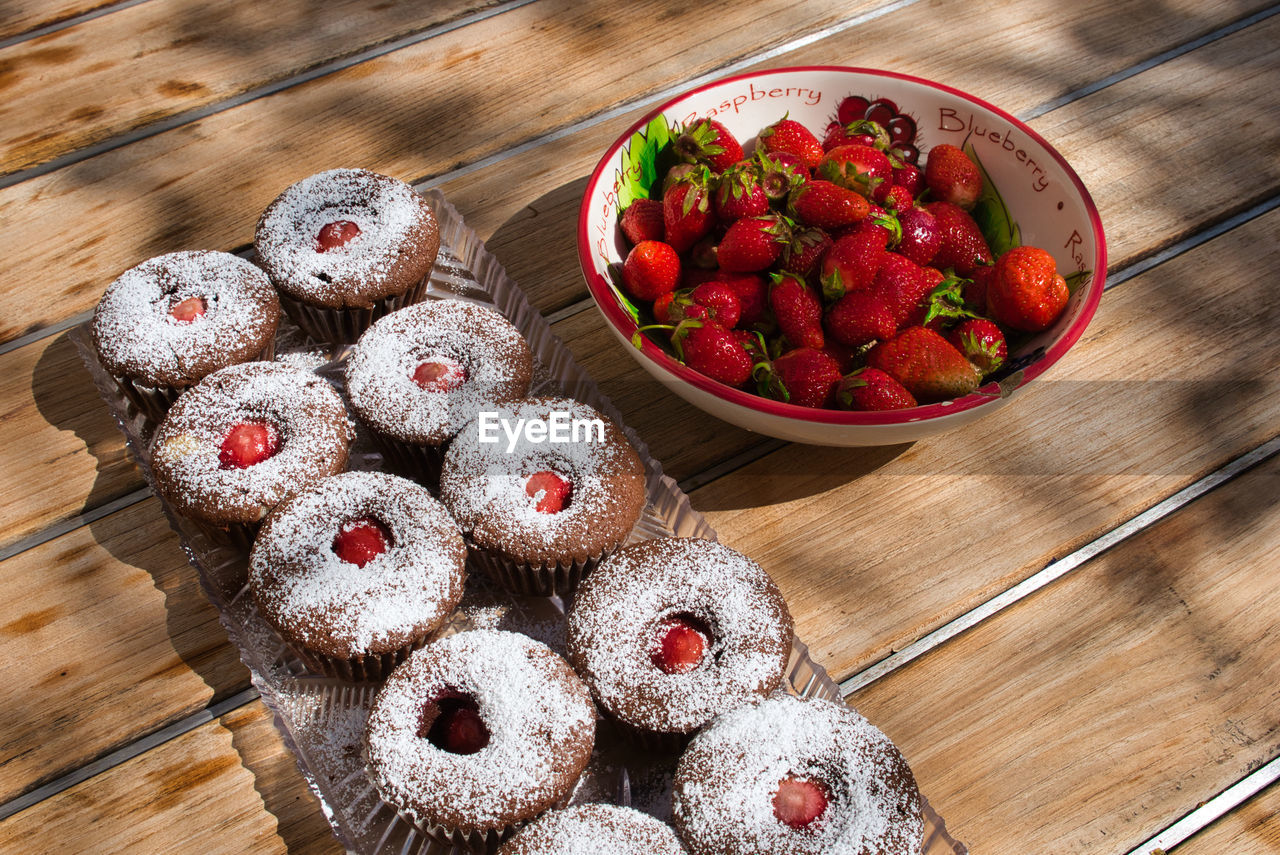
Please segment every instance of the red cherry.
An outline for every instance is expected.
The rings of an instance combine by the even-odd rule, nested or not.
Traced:
[[[650,656],[653,664],[666,674],[688,673],[698,667],[705,658],[710,634],[703,623],[690,615],[675,615],[660,621]]]
[[[446,392],[458,387],[466,380],[466,373],[464,368],[456,362],[441,359],[425,361],[418,365],[412,374],[412,378],[416,384],[424,390]]]
[[[424,711],[423,727],[419,727],[419,736],[424,736],[436,747],[454,754],[467,755],[476,753],[488,745],[490,737],[489,731],[479,713],[476,701],[471,697],[452,690],[447,691]],[[437,714],[431,719],[431,713],[437,710]]]
[[[391,542],[390,532],[384,524],[371,517],[363,517],[343,525],[333,542],[332,547],[335,554],[342,560],[362,568],[375,557],[387,551]]]
[[[259,463],[273,456],[279,451],[280,441],[276,431],[272,425],[262,422],[241,422],[234,425],[224,439],[220,447],[219,457],[220,469],[244,469]]]
[[[568,505],[572,491],[572,483],[554,471],[544,470],[531,475],[526,484],[526,493],[531,497],[537,499],[535,510],[544,513],[558,513]]]
[[[773,799],[774,813],[778,820],[794,829],[806,828],[819,819],[825,812],[830,799],[829,791],[822,783],[807,779],[790,776],[781,780]]]
[[[323,252],[344,246],[350,241],[361,234],[361,229],[355,222],[343,220],[328,223],[321,228],[317,237],[317,252]]]
[[[172,306],[168,313],[179,323],[191,323],[197,318],[202,316],[206,313],[207,307],[206,301],[201,297],[196,296],[187,298]]]

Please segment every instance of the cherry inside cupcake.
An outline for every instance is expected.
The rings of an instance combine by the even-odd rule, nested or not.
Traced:
[[[792,775],[781,780],[773,799],[774,814],[780,822],[794,829],[802,829],[807,828],[818,822],[825,813],[830,800],[830,794],[828,788],[820,782]]]
[[[349,522],[343,525],[333,541],[332,547],[335,554],[342,560],[362,568],[370,561],[387,551],[392,546],[392,536],[387,526],[376,518],[367,516]]]
[[[424,708],[418,735],[444,751],[462,755],[474,754],[488,745],[490,738],[488,729],[480,715],[477,702],[468,694],[449,689]]]
[[[707,624],[691,614],[683,613],[666,617],[659,622],[652,642],[650,657],[656,667],[667,674],[687,673],[699,667],[706,659],[712,635]]]
[[[361,229],[355,222],[344,220],[338,220],[324,225],[320,230],[317,236],[317,252],[324,252],[343,247],[349,242],[361,234]]]
[[[553,514],[564,510],[570,503],[572,492],[572,482],[560,474],[550,470],[542,470],[530,476],[526,484],[526,494],[536,500],[535,508],[538,512]]]
[[[446,358],[433,358],[424,361],[417,365],[412,375],[413,381],[421,388],[427,391],[447,392],[460,387],[466,379],[466,370],[461,364]]]
[[[197,296],[193,296],[182,300],[174,304],[169,310],[169,314],[177,323],[192,323],[207,312],[207,304],[204,298]]]
[[[269,459],[279,452],[281,445],[278,433],[270,423],[257,421],[245,421],[234,424],[221,443],[219,454],[219,464],[221,469],[245,469]]]

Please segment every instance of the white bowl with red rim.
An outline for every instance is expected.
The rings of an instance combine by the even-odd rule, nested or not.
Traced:
[[[1102,297],[1106,268],[1106,246],[1099,214],[1081,180],[1058,152],[1023,122],[996,107],[952,87],[893,72],[861,68],[820,66],[770,69],[734,76],[695,88],[660,105],[621,135],[607,150],[590,177],[579,214],[578,253],[590,293],[619,341],[654,378],[680,397],[720,419],[752,431],[787,440],[827,446],[863,446],[910,442],[964,425],[1000,407],[1059,360],[1081,336]],[[944,142],[965,148],[980,163],[993,193],[981,203],[992,207],[1002,243],[1039,246],[1053,255],[1072,292],[1066,310],[1052,327],[1021,342],[1010,352],[1008,368],[969,396],[895,411],[859,412],[810,408],[769,399],[719,383],[679,363],[668,347],[641,333],[639,348],[631,344],[639,326],[636,307],[614,283],[629,247],[618,225],[620,211],[646,179],[642,153],[661,141],[660,124],[675,126],[710,117],[724,124],[748,149],[759,131],[788,114],[821,137],[840,100],[849,95],[889,99],[915,120],[922,165],[931,146]]]

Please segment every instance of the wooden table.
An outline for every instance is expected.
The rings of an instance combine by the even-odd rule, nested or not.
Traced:
[[[163,250],[246,247],[258,212],[288,183],[325,168],[359,164],[444,192],[729,544],[756,557],[779,581],[797,617],[797,630],[859,708],[902,747],[931,802],[974,853],[1280,852],[1280,376],[1280,16],[1263,0],[1019,2],[746,2],[710,12],[703,4],[583,0],[395,2],[15,0],[0,7],[0,246],[0,506],[0,848],[8,852],[331,852],[339,849],[68,338],[119,271]],[[609,141],[657,102],[695,83],[754,67],[840,63],[886,68],[947,82],[1017,114],[1067,156],[1099,204],[1110,247],[1109,290],[1081,343],[1013,405],[954,433],[906,446],[840,450],[788,445],[729,427],[658,391],[610,338],[576,268],[575,217],[588,173]]]

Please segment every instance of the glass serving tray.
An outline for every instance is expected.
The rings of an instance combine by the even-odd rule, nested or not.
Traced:
[[[381,801],[364,773],[361,743],[365,718],[378,685],[349,683],[311,673],[259,615],[247,587],[247,555],[214,542],[160,501],[241,659],[337,837],[349,852],[372,855],[461,855],[465,851],[437,842]],[[567,395],[596,407],[620,424],[646,464],[647,505],[628,541],[674,536],[716,539],[714,532],[615,409],[480,240],[438,191],[425,192],[440,224],[441,248],[425,299],[462,299],[491,305],[503,313],[528,339],[537,364],[531,394]],[[638,753],[602,723],[593,759],[572,797],[572,802],[607,801],[630,805],[667,821],[674,757]],[[488,589],[481,573],[472,572],[461,607],[439,634],[483,626],[525,632],[564,653],[563,605],[558,598],[521,598]],[[98,361],[86,323],[69,333],[149,484],[154,488],[148,447],[155,425],[126,399]],[[342,391],[343,368],[351,347],[325,352],[307,339],[285,318],[277,342],[277,359],[311,367]],[[784,686],[792,694],[840,699],[839,688],[800,640],[795,640]],[[924,799],[924,855],[967,855],[968,849],[948,835],[943,821]],[[379,469],[383,462],[368,437],[358,432],[349,463],[352,469]]]

